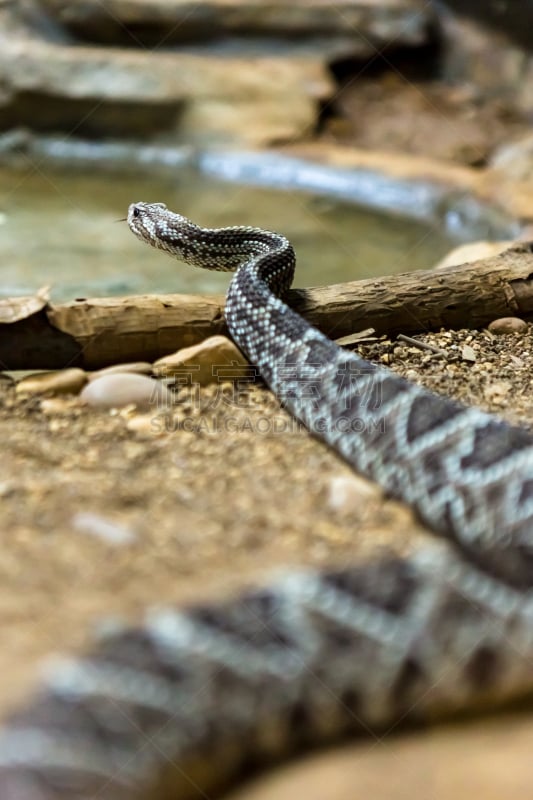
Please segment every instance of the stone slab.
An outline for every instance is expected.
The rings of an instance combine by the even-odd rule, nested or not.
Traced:
[[[164,32],[163,47],[171,42],[225,35],[294,36],[327,36],[348,35],[365,41],[368,52],[376,45],[411,45],[425,42],[433,12],[429,4],[416,0],[338,0],[333,4],[327,0],[273,0],[269,2],[254,0],[115,0],[104,3],[94,0],[45,0],[44,5],[57,21],[81,35],[110,41],[123,38],[124,28],[130,28],[133,37],[143,38],[143,27]]]

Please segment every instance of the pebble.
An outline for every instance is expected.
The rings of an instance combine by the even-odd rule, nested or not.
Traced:
[[[78,394],[87,381],[87,375],[82,369],[76,368],[69,368],[64,370],[47,372],[36,373],[23,378],[17,383],[16,390],[17,394],[27,394],[32,395],[46,393],[50,393],[55,395],[62,394]]]
[[[6,480],[4,481],[0,481],[0,498],[3,498],[15,493],[17,488],[16,482],[12,480]]]
[[[499,334],[518,333],[527,330],[527,323],[519,317],[505,317],[494,320],[489,324],[488,329],[492,334]]]
[[[406,379],[411,382],[416,382],[419,378],[419,373],[414,369],[410,369],[406,371],[405,376]]]
[[[92,407],[109,409],[133,405],[140,409],[151,409],[155,411],[161,408],[170,406],[173,401],[172,395],[162,383],[143,375],[126,373],[116,373],[102,376],[89,382],[81,394],[81,399]]]
[[[148,362],[133,362],[129,363],[123,363],[114,365],[92,372],[87,376],[89,381],[90,382],[106,375],[126,373],[132,374],[151,375],[153,370],[152,364]]]
[[[469,345],[464,345],[461,352],[461,356],[463,360],[471,362],[476,362],[476,354],[473,348]]]
[[[81,409],[82,405],[79,397],[71,397],[61,396],[59,397],[55,397],[43,398],[40,403],[40,408],[43,413],[48,416],[54,416],[68,414],[72,413],[76,409]]]
[[[436,270],[439,270],[474,262],[479,260],[493,257],[498,255],[510,248],[515,242],[511,240],[497,241],[478,241],[464,244],[457,247],[448,252],[446,256],[432,268]]]
[[[158,417],[151,414],[137,414],[126,421],[126,426],[128,430],[147,438],[151,438],[155,436],[161,436],[165,434],[169,425],[168,421],[165,416]]]
[[[79,532],[91,535],[113,545],[123,545],[133,543],[137,538],[136,534],[129,527],[96,513],[90,512],[78,512],[71,518],[71,524],[73,529]]]
[[[363,503],[372,499],[376,499],[382,494],[382,490],[376,484],[357,475],[347,476],[342,475],[332,476],[329,482],[327,500],[329,508],[333,511],[350,513],[361,511]]]
[[[226,337],[219,335],[207,338],[202,343],[181,349],[156,361],[154,365],[154,374],[168,377],[175,377],[178,381],[188,385],[197,384],[203,386],[214,383],[221,383],[252,378],[254,374],[253,369],[236,345]]]

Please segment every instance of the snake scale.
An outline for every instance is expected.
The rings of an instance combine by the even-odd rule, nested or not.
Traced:
[[[133,798],[200,798],[244,769],[351,732],[385,731],[404,720],[427,720],[442,712],[503,702],[533,690],[533,438],[525,431],[474,408],[467,408],[425,390],[336,346],[284,303],[283,295],[293,278],[294,252],[282,235],[248,227],[203,229],[159,203],[130,205],[128,219],[131,230],[142,240],[193,265],[216,270],[236,270],[227,295],[226,318],[230,334],[288,410],[360,472],[376,480],[391,495],[407,501],[431,530],[447,540],[403,558],[391,557],[337,571],[291,571],[269,585],[220,604],[153,611],[139,627],[119,627],[103,636],[87,656],[55,662],[37,694],[7,720],[0,738],[0,799],[5,800],[122,800]]]

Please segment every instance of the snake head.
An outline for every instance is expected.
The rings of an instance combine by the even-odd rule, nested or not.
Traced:
[[[255,229],[241,228],[224,228],[218,229],[202,228],[192,222],[186,217],[171,211],[162,203],[135,202],[129,206],[127,220],[130,229],[139,239],[190,265],[217,271],[234,271],[249,256],[257,254],[254,248],[254,241],[250,239],[250,231]],[[256,234],[271,237],[275,235],[258,230]],[[264,252],[264,243],[260,242],[258,252]]]
[[[132,232],[141,240],[159,249],[166,250],[175,256],[179,256],[179,245],[185,231],[192,226],[188,219],[169,210],[164,203],[155,203],[135,202],[128,207],[127,222]]]

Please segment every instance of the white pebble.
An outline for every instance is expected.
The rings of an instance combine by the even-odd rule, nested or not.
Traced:
[[[126,373],[104,375],[95,379],[86,385],[81,394],[81,399],[91,406],[101,408],[118,408],[134,404],[137,408],[157,410],[172,405],[172,395],[162,383],[142,375]]]
[[[333,511],[348,512],[354,512],[361,511],[365,502],[376,498],[381,494],[381,490],[376,484],[356,475],[350,476],[338,475],[331,478],[329,483],[327,500],[329,508]]]
[[[109,544],[118,545],[130,544],[136,540],[136,535],[129,527],[98,514],[91,512],[78,512],[71,518],[71,525],[77,532],[88,534],[104,541]]]

